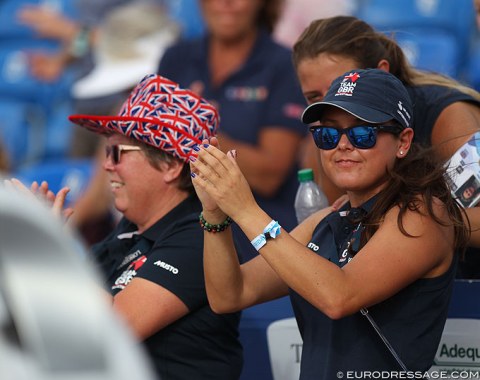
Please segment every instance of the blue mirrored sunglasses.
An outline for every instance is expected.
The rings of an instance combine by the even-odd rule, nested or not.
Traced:
[[[313,126],[309,128],[317,147],[323,150],[331,150],[337,147],[342,135],[345,134],[350,142],[355,148],[362,149],[369,149],[375,146],[377,139],[377,133],[380,131],[395,134],[399,134],[403,128],[399,126],[387,125],[360,125],[347,128],[339,128],[323,126]]]

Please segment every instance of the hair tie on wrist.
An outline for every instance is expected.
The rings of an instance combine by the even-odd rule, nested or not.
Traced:
[[[199,221],[200,225],[203,229],[204,230],[208,232],[213,232],[213,233],[225,231],[231,224],[234,221],[228,216],[222,223],[218,224],[211,224],[207,222],[203,216],[203,212],[201,212],[199,216]]]

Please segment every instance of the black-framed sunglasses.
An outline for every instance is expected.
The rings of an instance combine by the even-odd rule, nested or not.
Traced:
[[[343,128],[339,128],[324,126],[313,126],[309,128],[317,147],[323,150],[331,150],[337,147],[342,135],[345,134],[350,142],[355,148],[362,149],[369,149],[375,146],[377,139],[377,133],[380,131],[395,134],[399,134],[403,128],[399,126],[389,125],[360,125],[341,129]]]
[[[111,156],[112,158],[112,162],[116,165],[120,164],[121,156],[122,152],[127,151],[138,151],[142,149],[138,146],[132,145],[118,144],[116,145],[110,145],[105,147],[106,158],[107,158]]]

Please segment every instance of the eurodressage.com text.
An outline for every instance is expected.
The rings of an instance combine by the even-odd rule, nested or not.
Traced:
[[[480,379],[480,370],[445,370],[441,371],[432,371],[428,372],[414,371],[347,371],[343,372],[339,371],[337,374],[337,379],[448,379],[452,380],[461,379],[471,380],[476,379]]]

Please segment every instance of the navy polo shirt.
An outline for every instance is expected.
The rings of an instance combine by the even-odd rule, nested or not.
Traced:
[[[162,380],[219,379],[239,379],[243,362],[241,345],[238,339],[238,328],[240,313],[236,313],[220,315],[213,312],[209,307],[205,289],[203,265],[203,231],[199,225],[198,218],[201,208],[197,196],[191,195],[146,231],[139,235],[135,225],[124,218],[115,230],[106,240],[94,247],[93,253],[98,259],[107,280],[107,285],[113,295],[122,291],[134,277],[144,278],[167,289],[183,301],[189,310],[188,314],[149,337],[144,343],[155,367]]]
[[[159,74],[178,82],[182,86],[188,88],[202,88],[202,96],[211,101],[218,108],[220,116],[220,131],[233,139],[257,146],[259,135],[262,129],[272,127],[285,129],[303,136],[307,133],[307,129],[300,119],[305,103],[292,62],[290,50],[275,43],[266,31],[261,31],[256,41],[250,55],[244,64],[218,87],[212,87],[208,59],[208,36],[201,39],[182,41],[169,48],[163,56],[158,70]],[[279,191],[273,198],[267,198],[254,194],[258,203],[269,215],[278,220],[284,229],[290,230],[297,224],[293,205],[298,184],[296,174],[299,166],[295,165],[291,169]],[[236,242],[240,241],[242,253],[248,258],[256,252],[245,237],[234,227]]]
[[[480,102],[470,95],[449,87],[434,85],[424,85],[422,86],[415,86],[407,87],[414,109],[414,119],[415,141],[425,144],[431,145],[431,135],[435,124],[440,114],[445,108],[454,103],[461,102],[465,102],[474,104],[480,107]]]
[[[292,290],[290,292],[295,314],[303,341],[300,379],[330,380],[336,378],[338,372],[357,371],[400,371],[400,367],[367,319],[359,312],[337,320],[332,320]],[[437,278],[417,280],[388,299],[368,308],[370,314],[407,367],[411,371],[425,371],[431,367],[440,339],[446,319],[455,271],[456,258],[447,272]],[[348,245],[357,245],[361,230],[358,216],[369,211],[375,202],[375,196],[358,209],[349,209],[349,204],[337,212],[328,215],[316,228],[308,247],[317,254],[341,267],[348,264],[348,258],[345,259],[344,251]]]

